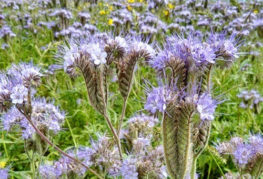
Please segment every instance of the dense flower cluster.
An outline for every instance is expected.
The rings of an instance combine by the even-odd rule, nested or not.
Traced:
[[[22,130],[22,136],[26,139],[31,137],[35,132],[33,128],[28,121],[27,111],[30,110],[30,118],[35,125],[41,130],[45,131],[46,130],[57,132],[60,130],[60,127],[64,120],[64,113],[59,110],[53,103],[49,103],[44,99],[39,99],[34,97],[34,87],[40,84],[40,79],[42,75],[39,68],[36,67],[31,64],[25,64],[24,63],[17,65],[13,65],[5,74],[1,74],[0,79],[0,110],[5,112],[1,117],[3,125],[5,130],[10,131],[13,126],[18,125]]]
[[[253,90],[247,91],[245,90],[243,91],[239,94],[236,96],[242,100],[240,104],[240,107],[246,109],[250,109],[255,110],[255,112],[259,113],[260,111],[260,104],[263,100],[263,99],[259,93],[255,90]]]
[[[188,0],[173,1],[169,0],[119,0],[115,1],[81,0],[0,0],[0,41],[2,48],[1,55],[16,59],[19,48],[12,48],[17,43],[26,50],[33,48],[40,57],[41,63],[50,57],[49,53],[54,51],[53,47],[63,41],[65,45],[59,49],[58,58],[63,59],[63,64],[53,64],[45,73],[31,64],[12,65],[6,72],[0,72],[0,118],[5,131],[20,129],[27,150],[35,149],[46,142],[59,152],[64,153],[49,140],[51,135],[60,131],[66,115],[53,102],[38,96],[37,89],[42,90],[41,79],[44,74],[54,75],[54,71],[62,69],[73,77],[80,71],[84,77],[89,99],[89,104],[106,119],[113,136],[97,135],[98,140],[91,140],[89,147],[80,147],[66,150],[67,154],[86,165],[81,165],[64,155],[55,161],[47,161],[45,157],[54,153],[44,150],[38,153],[36,158],[28,156],[34,165],[30,165],[32,171],[39,170],[40,176],[32,174],[36,177],[47,178],[72,178],[85,177],[89,166],[104,177],[129,179],[142,178],[198,178],[195,172],[195,162],[208,144],[212,123],[215,118],[215,112],[218,102],[211,97],[214,95],[211,78],[214,67],[226,67],[239,57],[239,42],[252,34],[254,38],[247,38],[249,49],[260,49],[262,45],[259,39],[263,37],[263,3],[259,0],[242,2],[234,0],[229,2]],[[263,137],[259,135],[251,135],[247,141],[237,137],[232,138],[229,142],[224,142],[216,147],[219,153],[231,156],[242,174],[226,174],[228,178],[257,177],[263,169],[261,165],[263,158]],[[129,95],[133,92],[132,87],[137,67],[141,64],[151,66],[156,72],[158,86],[147,91],[144,109],[154,116],[142,114],[127,119],[126,105],[129,109]],[[112,87],[109,79],[115,75],[117,79],[116,83],[124,103],[120,119],[117,128],[111,119],[113,112],[108,112],[112,103],[108,101],[115,98],[111,91]],[[238,96],[242,101],[240,107],[254,110],[258,115],[263,98],[256,90],[242,91]],[[8,169],[0,169],[0,178],[8,178]],[[36,138],[34,127],[39,128],[41,141]],[[243,54],[252,56],[252,62],[257,52]],[[152,70],[141,68],[143,74]],[[161,126],[157,117],[163,118]],[[49,95],[40,91],[39,96]],[[74,119],[81,115],[74,113]],[[30,37],[35,40],[31,42],[27,41]],[[6,151],[6,144],[3,140],[3,146]],[[1,67],[9,64],[7,60]],[[45,41],[35,44],[40,39]],[[68,126],[72,134],[71,127],[69,122]],[[254,44],[256,38],[260,42]],[[27,176],[33,172],[25,172]],[[218,85],[221,89],[220,82],[216,81]],[[29,169],[27,164],[23,169]],[[32,59],[37,60],[33,54]],[[51,80],[47,78],[48,85]]]
[[[146,52],[150,57],[155,57],[155,50],[149,45],[135,38],[130,38],[126,39],[119,36],[113,38],[103,33],[98,33],[84,40],[77,42],[73,39],[72,40],[69,48],[66,46],[63,48],[58,56],[64,60],[64,68],[65,72],[71,74],[73,73],[76,60],[81,58],[85,56],[84,60],[88,60],[92,62],[96,66],[102,65],[111,62],[112,55],[115,58],[122,57],[126,54]],[[118,56],[118,54],[121,55],[122,56]]]
[[[164,161],[163,150],[161,146],[156,147],[152,147],[151,143],[151,139],[153,136],[153,127],[158,124],[158,120],[156,118],[142,114],[129,119],[127,128],[122,130],[121,133],[123,139],[127,145],[127,158],[121,161],[117,151],[117,148],[109,137],[103,135],[98,137],[98,141],[91,141],[91,147],[84,147],[73,150],[69,150],[67,153],[72,156],[75,156],[86,165],[90,167],[98,167],[100,170],[108,172],[108,174],[115,177],[120,176],[124,178],[137,178],[140,176],[145,176],[153,173],[155,177],[162,178],[167,175],[165,170]],[[63,175],[71,175],[73,173],[77,175],[81,175],[85,173],[86,169],[82,166],[78,165],[71,160],[65,157],[61,157],[60,159],[52,164],[43,164],[39,169],[41,176],[45,178],[59,177]]]
[[[251,168],[260,160],[262,159],[263,155],[263,137],[259,135],[251,135],[248,140],[248,142],[245,142],[242,138],[236,137],[232,138],[229,142],[224,142],[218,145],[217,148],[218,152],[225,155],[229,155],[233,156],[235,162],[239,167],[244,168],[248,167]]]
[[[226,39],[223,34],[213,34],[206,42],[202,42],[201,38],[197,36],[190,36],[186,39],[180,38],[175,36],[168,39],[165,47],[158,55],[155,59],[150,62],[151,66],[158,71],[164,70],[170,64],[172,59],[177,59],[183,61],[187,61],[191,64],[192,62],[195,66],[200,67],[215,63],[219,57],[223,57],[227,61],[232,60],[237,57],[237,48],[234,41],[230,39]]]

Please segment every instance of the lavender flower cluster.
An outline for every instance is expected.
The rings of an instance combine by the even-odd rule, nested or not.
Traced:
[[[263,99],[259,93],[255,90],[253,90],[247,91],[245,90],[243,91],[239,94],[236,96],[242,100],[240,104],[240,106],[241,108],[254,110],[256,113],[260,113],[260,104],[263,100]]]
[[[83,57],[87,57],[86,61],[88,60],[97,67],[101,65],[110,64],[113,59],[121,59],[129,54],[134,53],[138,53],[142,51],[146,52],[150,57],[154,57],[156,52],[151,46],[144,42],[139,39],[133,38],[129,38],[125,39],[125,38],[119,36],[115,37],[111,37],[104,33],[96,33],[95,35],[89,36],[89,38],[84,39],[80,41],[73,40],[72,38],[69,49],[67,46],[62,47],[60,54],[58,56],[63,59],[64,63],[64,71],[72,75],[75,71],[74,70],[76,66],[76,61]]]
[[[61,128],[61,124],[63,123],[65,115],[62,111],[52,103],[48,102],[43,98],[35,97],[36,93],[35,87],[37,87],[41,82],[41,78],[43,75],[38,67],[36,67],[31,64],[22,63],[18,65],[13,65],[8,69],[6,73],[0,73],[0,111],[4,112],[1,118],[4,130],[9,131],[15,126],[19,126],[21,129],[23,138],[26,139],[31,138],[35,131],[29,123],[28,118],[42,131],[49,131],[58,132]]]
[[[235,163],[235,164],[245,172],[252,174],[254,168],[259,167],[263,167],[261,166],[257,166],[262,159],[263,155],[263,138],[262,136],[258,134],[259,135],[251,135],[247,141],[239,137],[233,137],[229,142],[225,142],[221,143],[216,147],[219,153],[223,155],[228,155],[232,156]]]
[[[158,119],[142,114],[129,119],[127,123],[127,128],[121,130],[121,134],[123,141],[127,146],[126,151],[127,157],[122,161],[119,156],[117,148],[113,142],[112,139],[103,135],[99,135],[97,141],[91,140],[91,147],[84,147],[76,149],[72,149],[67,152],[70,156],[76,157],[89,167],[98,167],[100,171],[106,173],[110,176],[115,177],[120,176],[127,179],[133,178],[135,179],[140,177],[149,176],[160,178],[166,177],[167,175],[165,170],[163,151],[162,146],[152,147],[151,140],[153,137],[153,129],[158,123]],[[82,175],[85,173],[86,169],[65,157],[61,157],[60,159],[52,164],[43,164],[39,169],[41,176],[44,178],[60,177],[64,175],[70,176],[77,175]]]
[[[165,1],[153,0],[145,2],[141,1],[137,2],[133,1],[107,1],[105,7],[100,4],[92,3],[88,4],[84,1],[76,1],[72,2],[60,1],[33,1],[29,0],[23,1],[12,1],[2,0],[1,5],[2,9],[7,9],[13,13],[0,12],[0,25],[3,20],[2,30],[0,30],[0,37],[11,36],[15,35],[11,30],[8,25],[12,19],[20,23],[16,31],[23,29],[31,33],[35,34],[44,30],[50,29],[55,39],[60,39],[66,37],[86,37],[99,31],[96,25],[96,18],[106,17],[109,22],[98,22],[100,25],[112,27],[117,35],[123,34],[140,34],[145,38],[153,40],[159,36],[163,36],[167,33],[189,33],[198,27],[200,31],[214,29],[218,31],[224,30],[229,34],[234,34],[243,36],[247,36],[257,30],[259,36],[262,36],[262,12],[260,2],[240,2],[239,7],[225,2],[218,2],[209,3],[206,7],[199,1],[188,0],[183,3],[177,4],[171,1]],[[102,9],[99,13],[91,11],[91,7],[95,8]],[[73,9],[78,7],[82,10],[76,13]],[[23,9],[27,9],[27,13],[24,16]],[[200,13],[206,10],[209,13]],[[251,13],[251,8],[256,10]],[[162,9],[160,13],[158,9]],[[9,16],[13,14],[17,16]]]

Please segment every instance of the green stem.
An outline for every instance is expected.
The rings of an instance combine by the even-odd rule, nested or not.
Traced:
[[[35,179],[36,178],[35,175],[35,159],[34,155],[35,155],[33,151],[32,153],[32,157],[31,164],[32,178]]]
[[[117,133],[119,137],[120,134],[120,131],[122,127],[122,124],[124,119],[127,106],[127,103],[128,95],[125,99],[124,97],[123,108],[122,106],[122,111],[119,124],[118,127]]]
[[[209,149],[208,151],[210,155],[213,159],[218,167],[220,172],[224,179],[227,179],[225,176],[223,171],[217,161],[214,157],[212,153],[211,153]]]
[[[119,153],[121,161],[122,159],[122,154],[121,145],[119,137],[116,132],[108,116],[106,110],[104,116],[104,117],[106,120],[109,127],[113,134],[113,136],[115,140],[115,142],[117,146]]]
[[[65,118],[67,124],[71,135],[72,137],[72,138],[75,148],[77,148],[77,145],[74,134],[73,133],[71,126],[67,118]]]
[[[5,141],[4,143],[3,141],[3,145],[6,157],[9,158],[8,152],[7,149]],[[2,139],[5,140],[4,133],[2,130]]]
[[[193,163],[190,175],[191,179],[195,179],[196,169],[197,158],[194,158],[193,161]]]
[[[104,178],[100,176],[97,172],[90,168],[88,166],[77,159],[71,156],[65,152],[49,140],[48,137],[45,136],[35,125],[32,121],[31,118],[30,113],[29,115],[24,113],[20,108],[17,108],[26,118],[30,125],[34,128],[36,132],[41,138],[43,140],[53,147],[56,150],[63,155],[67,157],[76,163],[79,164],[84,167],[89,171],[99,178],[102,179]]]

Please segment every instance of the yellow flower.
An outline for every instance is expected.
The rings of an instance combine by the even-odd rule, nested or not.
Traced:
[[[169,15],[169,11],[168,10],[164,10],[163,12],[165,16],[168,16]]]
[[[258,14],[258,10],[256,8],[254,11],[254,14]]]
[[[104,5],[100,2],[99,5],[100,6]]]
[[[112,11],[113,10],[113,6],[109,6],[109,10]]]
[[[145,1],[143,0],[139,0],[140,3],[143,3]]]
[[[6,166],[6,162],[5,161],[1,161],[0,164],[0,168],[4,168]]]
[[[113,19],[109,19],[108,21],[108,25],[111,25],[109,26],[113,25]]]
[[[106,14],[105,10],[100,10],[102,11],[99,11],[100,16],[101,15],[105,15]]]
[[[170,3],[168,3],[168,7],[169,9],[173,9],[174,7],[174,5]]]
[[[134,3],[136,1],[134,0],[128,0],[128,3]]]
[[[133,8],[129,5],[128,4],[127,8],[130,12],[132,9]]]

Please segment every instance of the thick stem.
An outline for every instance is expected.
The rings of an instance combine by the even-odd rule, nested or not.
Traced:
[[[119,124],[117,132],[118,136],[120,136],[120,131],[122,127],[122,125],[125,115],[127,104],[128,95],[125,99],[124,97],[123,108],[122,106],[122,111]]]
[[[193,165],[192,166],[190,175],[191,179],[195,179],[196,169],[197,158],[194,158],[193,161]]]
[[[121,145],[119,137],[116,132],[108,116],[106,112],[105,111],[104,117],[106,120],[109,127],[113,134],[114,140],[115,138],[116,145],[117,145],[120,157],[121,161],[122,159],[122,154]]]
[[[18,108],[18,109],[26,118],[30,124],[35,130],[37,134],[41,137],[41,139],[48,143],[50,145],[60,153],[65,156],[67,157],[76,163],[77,163],[84,167],[89,171],[98,177],[98,178],[102,179],[104,178],[100,176],[97,172],[93,170],[83,163],[77,159],[71,156],[66,153],[61,149],[50,141],[35,125],[31,120],[31,117],[28,115],[24,113]]]

